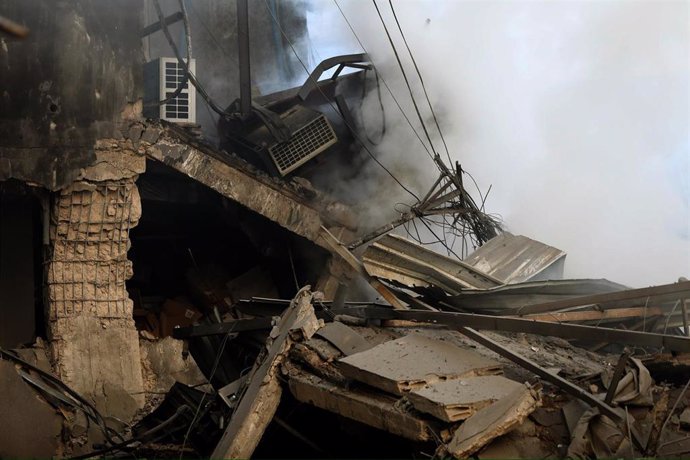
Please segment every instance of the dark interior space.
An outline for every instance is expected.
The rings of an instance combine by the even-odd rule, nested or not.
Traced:
[[[431,457],[435,449],[435,445],[410,441],[345,417],[296,401],[289,392],[285,392],[277,412],[253,455],[258,458],[410,458],[410,452],[416,452],[418,458]]]
[[[128,289],[135,304],[135,315],[139,328],[157,328],[146,320],[160,314],[157,336],[170,335],[170,326],[191,324],[203,317],[212,316],[214,321],[228,314],[235,318],[245,314],[233,309],[238,300],[256,296],[289,299],[304,285],[316,283],[326,259],[326,253],[312,243],[290,233],[271,221],[225,198],[185,176],[155,161],[148,161],[146,172],[137,181],[142,203],[142,216],[140,222],[131,232],[132,247],[128,254],[133,263],[133,277],[128,283]]]
[[[43,233],[40,191],[20,182],[11,180],[6,182],[0,182],[0,347],[10,348],[32,343],[37,336],[45,337],[45,324],[42,293],[43,259],[42,237]]]

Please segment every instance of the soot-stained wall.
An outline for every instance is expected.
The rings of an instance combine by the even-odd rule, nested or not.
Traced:
[[[142,26],[143,4],[140,0],[67,0],[53,1],[31,0],[3,0],[1,9],[4,16],[30,28],[30,36],[23,40],[0,36],[0,180],[15,178],[36,183],[53,190],[66,186],[95,159],[93,148],[96,139],[114,137],[115,125],[141,96],[141,69],[143,54],[139,33]]]

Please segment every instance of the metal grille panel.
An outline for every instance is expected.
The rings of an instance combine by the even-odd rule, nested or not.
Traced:
[[[176,97],[166,104],[165,111],[165,118],[170,119],[178,119],[185,120],[189,118],[189,99],[188,88],[189,82],[186,82],[181,93]],[[176,61],[172,62],[165,62],[165,84],[166,90],[165,97],[168,98],[173,94],[175,89],[181,84],[184,79],[185,69]]]
[[[337,138],[333,129],[324,115],[321,115],[307,125],[295,132],[289,141],[275,145],[269,148],[269,153],[281,175],[285,175],[292,171],[316,156],[327,148],[336,143]]]

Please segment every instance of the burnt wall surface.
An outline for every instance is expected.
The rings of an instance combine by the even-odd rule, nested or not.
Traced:
[[[79,171],[95,159],[93,147],[96,139],[113,137],[116,124],[130,104],[141,96],[141,69],[143,55],[139,33],[142,21],[143,3],[139,0],[70,0],[52,1],[30,0],[2,0],[2,15],[30,28],[30,36],[23,40],[0,36],[0,180],[14,178],[34,182],[54,190],[66,185],[78,176]]]
[[[307,2],[300,0],[283,1],[277,0],[249,0],[249,33],[252,87],[255,96],[299,85],[306,81],[307,75],[293,53],[288,41],[292,42],[300,56],[305,59],[309,56],[306,39],[307,27],[306,18]],[[185,2],[188,13],[193,56],[196,61],[196,76],[214,101],[224,109],[239,96],[239,82],[236,1],[232,0],[194,0]],[[145,52],[150,59],[161,57],[173,57],[174,54],[162,32],[156,32],[143,41]],[[209,109],[201,97],[197,97],[197,121],[204,129],[204,135],[211,140],[217,141],[216,127],[217,114]],[[171,34],[182,53],[186,54],[182,21],[169,26]],[[164,14],[169,15],[180,10],[178,0],[159,0]],[[158,19],[152,2],[147,0],[144,15],[146,24],[155,23]],[[286,38],[276,24],[276,20],[280,23]]]

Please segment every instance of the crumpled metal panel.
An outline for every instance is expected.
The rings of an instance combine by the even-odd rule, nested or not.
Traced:
[[[501,280],[506,284],[510,284],[533,280],[561,279],[563,275],[563,265],[566,253],[559,249],[531,239],[521,235],[514,235],[505,231],[487,242],[464,260],[468,264],[485,273]]]
[[[438,287],[450,294],[457,294],[466,289],[486,289],[498,286],[502,284],[501,280],[486,274],[476,268],[461,261],[452,259],[437,253],[398,235],[388,234],[367,248],[363,256],[364,267],[371,276],[397,282],[409,287]]]

